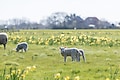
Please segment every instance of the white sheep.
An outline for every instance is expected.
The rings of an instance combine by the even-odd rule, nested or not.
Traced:
[[[16,48],[16,52],[19,52],[19,50],[24,50],[26,52],[28,48],[28,46],[27,42],[20,42],[22,43],[18,43]]]
[[[86,60],[84,52],[82,49],[72,48],[70,48],[60,47],[61,54],[64,58],[64,62],[66,62],[66,60],[67,56],[71,56],[73,62],[74,61],[77,60],[75,61],[80,61],[80,56],[82,56],[84,61],[86,62]]]
[[[0,33],[0,44],[4,46],[4,49],[6,49],[6,45],[8,41],[8,37],[7,33]]]

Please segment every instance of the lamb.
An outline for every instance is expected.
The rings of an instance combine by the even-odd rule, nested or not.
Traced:
[[[84,50],[83,49],[79,49],[79,50],[81,53],[82,54],[78,55],[78,59],[80,55],[81,57],[82,55],[82,57],[84,61],[85,62],[86,62],[86,58],[84,52]],[[79,61],[80,61],[81,60],[79,60]]]
[[[84,51],[82,49],[72,48],[68,48],[60,47],[61,54],[64,58],[64,62],[66,62],[66,60],[67,56],[71,56],[72,60],[72,61],[76,61],[75,60],[79,62],[80,62],[80,56],[82,56],[85,63],[86,61],[86,57],[85,59]]]
[[[22,43],[18,43],[16,48],[16,52],[19,52],[19,50],[24,50],[26,52],[28,48],[28,46],[27,42],[20,42]]]
[[[7,33],[0,33],[0,44],[4,46],[4,49],[6,49],[6,45],[8,41],[8,37]]]

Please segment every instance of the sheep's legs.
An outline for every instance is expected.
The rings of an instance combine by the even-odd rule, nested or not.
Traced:
[[[4,48],[5,50],[6,48],[6,44],[3,44]]]
[[[64,58],[64,62],[66,62],[66,55]]]

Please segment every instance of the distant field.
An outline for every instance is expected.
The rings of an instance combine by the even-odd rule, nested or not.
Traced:
[[[23,70],[27,67],[32,66],[36,66],[36,69],[28,72],[28,73],[23,80],[66,80],[75,80],[79,80],[79,79],[73,79],[78,75],[80,79],[81,80],[107,80],[108,78],[111,80],[115,80],[120,79],[119,68],[120,70],[120,30],[21,30],[18,32],[7,32],[9,37],[9,39],[6,50],[4,50],[2,45],[0,45],[0,67],[0,79],[4,80],[6,79],[2,79],[3,69],[4,71],[5,68],[6,72],[5,76],[10,74],[9,68],[15,68]],[[59,46],[60,48],[61,46],[70,47],[75,47],[84,49],[86,57],[87,62],[85,64],[81,57],[81,62],[72,62],[70,57],[67,58],[67,63],[63,62],[63,58],[60,54]],[[29,48],[27,52],[26,53],[22,52],[18,52],[18,53],[13,50],[16,46],[16,44],[24,41],[28,42],[29,46]],[[60,76],[58,76],[58,79],[55,78],[56,74],[57,74],[60,73]],[[13,79],[16,80],[20,80],[18,79]],[[71,79],[67,79],[68,77]]]

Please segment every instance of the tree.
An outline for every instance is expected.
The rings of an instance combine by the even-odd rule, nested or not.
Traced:
[[[69,28],[73,28],[71,29],[76,28],[82,28],[84,25],[84,21],[80,16],[76,16],[76,14],[69,14],[71,15],[67,15],[65,18],[65,27]]]
[[[63,12],[57,12],[55,13],[54,13],[46,19],[46,23],[49,27],[50,28],[56,29],[64,26],[63,25],[62,23],[64,22],[64,19],[67,14]]]

